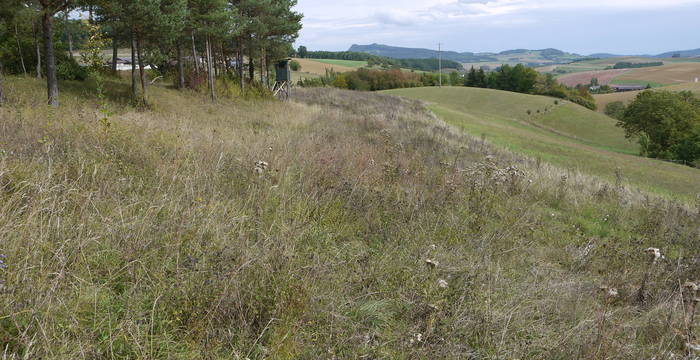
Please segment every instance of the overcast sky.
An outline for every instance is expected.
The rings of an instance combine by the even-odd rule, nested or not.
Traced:
[[[620,54],[655,54],[668,51],[700,48],[700,0],[353,0],[341,2],[330,0],[299,0],[297,10],[304,14],[304,27],[296,45],[305,45],[311,50],[347,50],[350,45],[378,43],[397,46],[435,48],[442,41],[444,49],[457,51],[494,52],[518,48],[538,49],[551,47],[581,54],[608,52]]]

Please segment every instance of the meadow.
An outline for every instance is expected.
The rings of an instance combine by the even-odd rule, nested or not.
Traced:
[[[484,89],[453,87],[389,90],[388,94],[404,96],[426,102],[428,107],[439,117],[448,123],[462,129],[473,136],[483,136],[490,142],[516,152],[572,170],[601,177],[613,181],[621,174],[627,182],[645,190],[680,200],[688,201],[694,198],[700,183],[700,170],[637,156],[637,144],[624,138],[624,132],[615,126],[616,121],[604,115],[567,102],[550,98]]]
[[[333,59],[312,59],[312,60],[326,64],[337,65],[350,68],[356,68],[367,67],[368,63],[365,61],[342,60]]]
[[[697,279],[700,209],[634,189],[635,178],[625,167],[612,182],[576,170],[583,157],[610,155],[600,147],[632,150],[613,138],[597,139],[605,120],[565,104],[554,110],[552,99],[519,95],[509,99],[487,90],[449,89],[412,89],[396,93],[429,98],[436,113],[456,126],[446,125],[419,102],[380,94],[321,89],[295,89],[292,101],[280,102],[255,96],[228,98],[223,91],[214,106],[203,92],[179,91],[158,83],[150,88],[149,107],[134,107],[128,99],[128,83],[109,79],[98,97],[95,83],[61,83],[61,108],[47,108],[42,81],[12,77],[7,80],[8,101],[0,109],[0,342],[5,359],[501,359],[599,359],[682,358],[694,344],[693,320],[685,304],[695,295],[678,283]],[[539,141],[570,158],[558,167],[554,155],[539,160],[502,149],[510,133],[523,139],[512,144],[514,149],[525,148],[524,141]],[[593,123],[585,133],[573,122],[523,117],[525,110],[546,109]],[[669,176],[694,174],[660,166]],[[661,259],[644,252],[648,247],[660,247]],[[644,160],[623,156],[618,159],[641,166]],[[569,135],[555,136],[544,126]],[[443,97],[452,102],[436,106]]]

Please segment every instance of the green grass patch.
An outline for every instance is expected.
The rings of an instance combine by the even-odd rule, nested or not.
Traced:
[[[310,60],[316,61],[322,63],[347,67],[356,68],[366,67],[369,64],[365,61],[340,60],[332,59],[312,59]]]
[[[668,86],[674,84],[664,84],[656,82],[651,81],[639,80],[633,80],[613,79],[610,84],[617,85],[638,85],[645,86],[649,85],[653,88],[663,87]]]

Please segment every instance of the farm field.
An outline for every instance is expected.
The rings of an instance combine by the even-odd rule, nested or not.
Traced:
[[[307,60],[311,60],[326,64],[335,65],[351,68],[356,68],[367,67],[368,63],[365,61],[342,60],[332,59],[305,59]]]
[[[670,64],[659,67],[654,67],[634,69],[615,78],[616,81],[624,81],[629,84],[635,82],[641,84],[647,83],[647,82],[667,85],[691,82],[696,78],[700,78],[700,63],[693,62],[687,63],[678,63]]]
[[[607,94],[594,95],[594,97],[598,106],[598,112],[603,112],[606,105],[612,102],[621,101],[624,103],[628,103],[634,100],[634,98],[642,91],[633,91],[629,92],[622,92]],[[685,83],[683,84],[668,86],[659,90],[678,91],[691,91],[700,96],[700,83]]]
[[[690,199],[695,196],[700,178],[700,170],[641,157],[634,155],[637,145],[627,142],[621,129],[615,127],[615,120],[570,103],[554,106],[552,98],[504,92],[494,90],[456,87],[452,88],[422,88],[391,90],[386,93],[425,101],[430,109],[440,118],[474,136],[484,135],[491,143],[567,168],[613,180],[617,169],[622,173],[626,181],[639,188],[676,198]],[[532,117],[527,115],[527,110],[551,109],[542,115]]]
[[[293,59],[299,62],[301,66],[301,71],[308,74],[325,75],[326,71],[332,69],[337,72],[346,72],[355,70],[355,68],[347,66],[322,62],[318,60],[314,59],[303,59],[297,58]]]
[[[618,76],[630,71],[629,69],[618,69],[614,70],[599,70],[578,72],[560,76],[556,79],[562,84],[572,87],[581,84],[589,84],[593,78],[597,78],[600,85],[608,85]]]

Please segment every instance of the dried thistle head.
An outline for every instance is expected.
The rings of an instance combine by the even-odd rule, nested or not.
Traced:
[[[426,258],[425,263],[429,268],[433,269],[437,267],[438,267],[439,263],[438,261],[430,259],[427,259]]]
[[[617,297],[619,294],[618,290],[616,288],[605,286],[601,286],[599,289],[601,293],[606,300],[609,300]]]
[[[648,254],[649,258],[652,263],[656,263],[658,260],[662,258],[662,253],[661,255],[660,249],[651,247],[645,250],[645,253]]]

